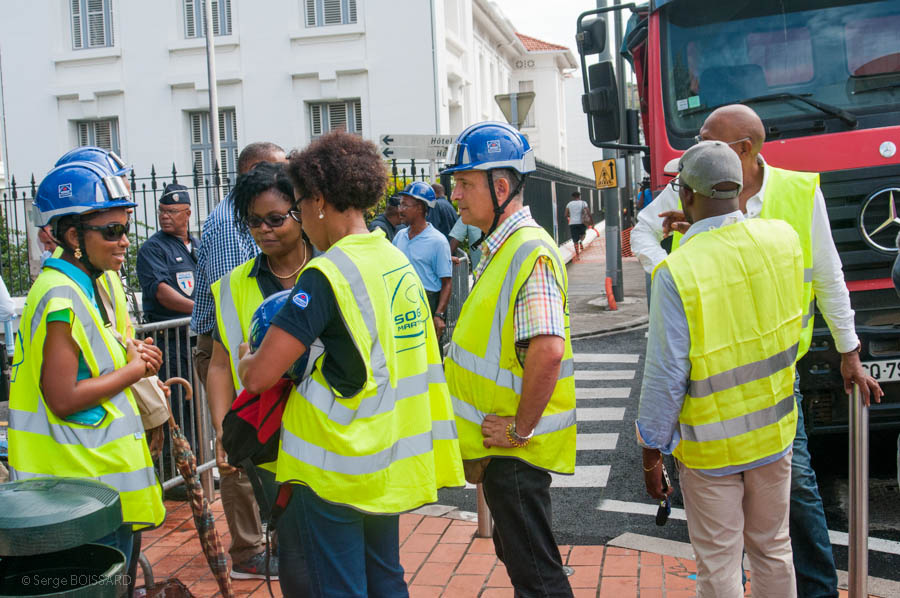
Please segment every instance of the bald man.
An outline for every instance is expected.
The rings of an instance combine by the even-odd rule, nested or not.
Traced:
[[[809,311],[804,318],[806,336],[798,348],[797,360],[807,351],[813,321],[811,301],[814,297],[834,339],[836,350],[841,353],[841,372],[847,392],[858,383],[866,405],[872,396],[878,402],[883,393],[875,380],[865,374],[859,358],[859,341],[855,331],[854,318],[839,256],[835,247],[817,174],[794,172],[768,165],[760,154],[765,138],[765,129],[759,116],[748,106],[731,104],[714,110],[706,119],[699,133],[700,139],[723,141],[740,157],[744,185],[739,197],[739,209],[749,218],[777,218],[787,221],[799,235],[804,248],[806,292]],[[798,407],[797,433],[793,445],[791,481],[790,528],[798,596],[838,596],[836,572],[823,507],[809,453],[801,405],[798,381],[795,385],[795,396]],[[687,226],[676,192],[668,185],[651,204],[641,211],[631,237],[631,247],[648,273],[668,256],[659,241],[673,232],[673,252]]]

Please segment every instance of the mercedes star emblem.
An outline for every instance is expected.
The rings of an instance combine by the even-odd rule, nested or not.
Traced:
[[[870,247],[880,252],[890,254],[897,254],[898,250],[894,240],[896,233],[900,231],[895,230],[889,239],[882,234],[879,242],[873,238],[893,225],[900,227],[900,219],[896,200],[900,200],[900,188],[884,188],[872,194],[865,200],[860,211],[858,223],[860,232],[863,239]],[[871,206],[873,213],[877,215],[876,219],[870,216],[867,221],[866,214]],[[873,207],[872,203],[878,200],[878,204]],[[888,240],[891,245],[884,245]],[[886,211],[882,206],[886,204]]]

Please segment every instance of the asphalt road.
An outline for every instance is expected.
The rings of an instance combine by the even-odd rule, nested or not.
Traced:
[[[575,478],[555,480],[552,491],[555,533],[560,544],[602,544],[626,532],[689,543],[686,522],[671,517],[664,527],[655,526],[656,503],[645,493],[639,451],[634,432],[646,346],[645,327],[633,331],[574,341],[578,418],[578,447]],[[870,508],[871,536],[891,540],[890,548],[900,553],[900,510],[896,506],[900,497],[896,479],[896,441],[895,437],[872,437]],[[847,498],[846,494],[847,452],[846,438],[832,438],[812,442],[813,463],[818,473],[830,531],[847,532]],[[872,550],[870,554],[870,575],[900,581],[900,555]],[[440,491],[439,502],[468,511],[476,511],[475,489],[452,489]],[[847,546],[834,545],[837,568],[847,570]],[[681,507],[680,497],[676,493],[673,508]],[[556,486],[558,481],[573,485],[569,487]],[[594,394],[606,398],[583,398]]]

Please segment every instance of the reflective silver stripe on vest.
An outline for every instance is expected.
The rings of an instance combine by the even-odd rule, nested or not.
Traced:
[[[500,368],[497,362],[493,362],[488,359],[479,357],[456,344],[452,343],[447,354],[454,362],[467,371],[492,381],[498,386],[509,389],[520,395],[522,388],[522,379],[511,371]],[[559,379],[563,379],[574,375],[574,360],[571,358],[561,361]]]
[[[107,474],[99,476],[82,478],[83,479],[93,479],[111,486],[120,492],[126,492],[139,491],[157,485],[157,480],[155,472],[152,467],[147,467],[132,472]],[[58,477],[51,474],[25,472],[14,468],[10,466],[10,480],[21,480],[45,477]]]
[[[140,437],[143,433],[143,427],[139,416],[133,414],[133,410],[124,393],[119,393],[110,400],[123,413],[123,417],[113,418],[107,426],[91,427],[74,424],[69,425],[50,422],[43,399],[39,400],[36,413],[15,409],[9,409],[9,425],[12,430],[27,432],[51,438],[56,443],[62,445],[80,445],[89,449],[96,449],[125,436],[134,435]],[[107,412],[103,423],[113,416]]]
[[[104,340],[101,331],[97,326],[88,308],[76,290],[69,286],[60,285],[52,288],[42,297],[35,308],[31,322],[31,340],[33,340],[42,320],[49,301],[56,298],[65,298],[71,300],[74,315],[82,324],[101,375],[115,370],[114,361]]]
[[[306,464],[324,471],[347,475],[367,475],[388,469],[392,464],[403,459],[423,455],[432,451],[434,440],[451,440],[457,438],[455,420],[433,421],[431,431],[400,439],[391,446],[373,454],[356,456],[343,455],[329,451],[304,440],[293,434],[283,426],[281,431],[282,449],[293,457]]]
[[[534,430],[534,435],[540,435],[560,431],[575,425],[577,420],[575,409],[565,411],[554,414],[542,416]],[[472,405],[456,397],[451,395],[455,415],[467,421],[480,427],[487,414],[479,410]]]
[[[813,282],[814,273],[813,268],[805,268],[804,271],[804,283],[809,283]]]
[[[690,425],[679,422],[681,435],[684,440],[696,442],[706,442],[722,440],[735,437],[739,435],[754,431],[775,423],[792,413],[795,403],[795,396],[791,394],[772,406],[748,414],[724,421],[698,425]]]
[[[395,388],[379,388],[378,394],[361,400],[357,409],[352,409],[339,402],[331,389],[310,378],[306,378],[298,388],[298,392],[312,405],[322,412],[333,422],[347,426],[355,420],[387,413],[393,410],[397,401],[427,393],[429,384],[445,383],[442,366],[438,364],[429,364],[427,372],[399,379]]]
[[[491,330],[485,355],[489,359],[493,359],[495,363],[499,363],[500,359],[502,342],[502,330],[504,322],[509,315],[509,307],[515,283],[522,266],[535,249],[542,246],[547,249],[557,269],[561,268],[552,247],[542,240],[534,239],[523,243],[517,248],[503,282],[498,299]],[[566,300],[565,294],[561,292],[564,303]]]
[[[806,328],[806,327],[809,322],[814,316],[814,310],[815,300],[812,300],[809,305],[807,313],[804,314],[802,318],[802,325],[801,323],[802,328]]]
[[[703,379],[691,380],[689,392],[690,396],[696,398],[704,397],[717,392],[722,392],[741,385],[750,382],[768,377],[792,365],[796,360],[799,348],[799,342],[787,349],[769,357],[722,372]]]
[[[428,393],[428,384],[446,382],[441,364],[429,364],[426,372],[398,379],[396,386],[392,388],[385,355],[379,339],[374,310],[368,292],[361,292],[355,295],[356,302],[372,340],[371,348],[356,347],[361,355],[370,355],[370,365],[378,392],[373,396],[362,399],[357,409],[352,409],[338,401],[332,390],[310,377],[305,378],[297,388],[299,395],[337,424],[348,425],[355,420],[387,413],[393,410],[397,401]],[[353,289],[366,290],[365,283],[357,266],[341,248],[334,247],[322,256],[334,264]],[[345,319],[344,324],[351,330]],[[357,339],[351,334],[355,344]]]
[[[243,341],[243,332],[231,290],[231,273],[222,277],[219,288],[221,317],[223,322],[228,342],[228,349],[231,359],[235,374],[238,372],[239,356],[239,346]],[[243,389],[241,382],[236,375],[234,382],[238,395]]]

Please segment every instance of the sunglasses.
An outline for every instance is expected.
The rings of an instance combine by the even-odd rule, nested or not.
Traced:
[[[260,227],[264,223],[271,228],[280,228],[288,218],[290,218],[299,223],[300,221],[300,210],[291,210],[286,214],[270,214],[263,218],[252,216],[247,217],[246,222],[247,226],[252,229]]]
[[[90,230],[100,232],[102,237],[106,241],[117,241],[120,239],[130,231],[131,222],[130,219],[124,223],[111,223],[104,225],[82,225],[85,230]]]

